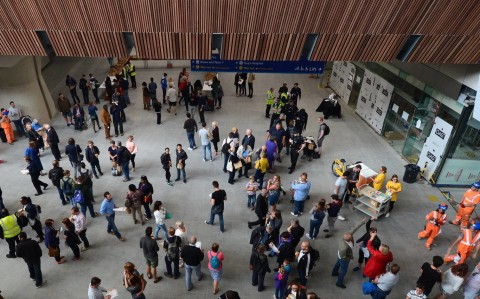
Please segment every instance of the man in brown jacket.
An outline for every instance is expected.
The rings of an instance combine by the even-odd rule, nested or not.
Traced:
[[[111,117],[108,110],[108,106],[105,104],[104,106],[103,104],[103,109],[101,112],[101,119],[104,125],[106,139],[111,139],[110,132]]]
[[[62,114],[64,118],[67,123],[67,126],[74,125],[73,121],[72,123],[72,118],[71,105],[67,97],[66,99],[62,93],[59,93],[59,96],[57,100],[57,104],[58,108]]]

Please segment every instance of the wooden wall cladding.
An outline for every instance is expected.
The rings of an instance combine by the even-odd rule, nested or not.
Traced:
[[[354,61],[390,61],[395,60],[397,54],[407,39],[407,35],[363,35],[321,34],[318,38],[311,56],[311,60],[318,60],[333,61],[337,60]]]
[[[461,64],[477,64],[480,60],[480,36],[474,36],[470,37],[462,36],[427,36],[423,36],[407,60],[411,62],[440,63]]]
[[[123,38],[121,33],[109,32],[94,32],[88,31],[82,32],[68,31],[46,31],[49,37],[55,52],[59,56],[97,57],[124,57],[128,55],[125,48]]]
[[[147,59],[211,59],[212,34],[207,34],[174,33],[166,33],[158,32],[154,33],[136,32],[134,36],[137,54],[137,57]]]
[[[297,60],[300,58],[301,52],[307,36],[306,34],[253,34],[223,34],[223,43],[221,57],[226,60]]]
[[[16,30],[0,30],[0,55],[27,55],[46,56],[46,53],[37,36],[34,31]]]

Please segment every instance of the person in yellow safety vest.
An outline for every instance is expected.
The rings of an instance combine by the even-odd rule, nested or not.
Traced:
[[[273,93],[274,89],[275,88],[270,88],[267,92],[266,107],[265,116],[266,118],[270,118],[270,111],[271,107],[274,102],[275,97]]]
[[[287,103],[289,99],[289,96],[288,91],[286,91],[279,94],[280,101],[282,104],[282,106],[285,106]]]
[[[462,227],[466,227],[474,210],[476,206],[480,201],[480,182],[476,182],[472,184],[470,189],[465,192],[462,199],[454,221],[450,221],[449,223],[455,225],[460,225],[460,221]]]
[[[127,61],[127,70],[128,74],[130,77],[132,85],[132,88],[136,89],[135,88],[137,87],[136,80],[136,74],[135,65],[129,61],[128,63]]]
[[[479,247],[480,231],[480,221],[476,221],[473,223],[468,223],[466,228],[462,230],[462,234],[457,239],[449,248],[446,255],[445,254],[444,261],[447,263],[454,262],[457,264],[465,263],[470,254],[475,250],[473,257],[475,260],[478,253]],[[457,248],[457,254],[450,254],[453,248],[457,244],[459,244]]]
[[[129,73],[129,66],[126,64],[125,64],[122,69],[121,74],[122,77],[126,80],[128,79]]]
[[[5,256],[8,258],[16,258],[15,250],[15,246],[19,241],[18,236],[22,230],[18,222],[18,218],[15,214],[10,215],[8,209],[4,209],[1,211],[0,228],[0,237],[5,240],[8,244],[9,248],[9,253]]]
[[[425,218],[427,222],[424,230],[418,233],[418,239],[427,238],[425,246],[428,250],[431,250],[431,247],[434,240],[441,232],[441,226],[445,224],[447,220],[447,217],[445,213],[448,208],[448,204],[439,204],[437,209],[427,214]]]

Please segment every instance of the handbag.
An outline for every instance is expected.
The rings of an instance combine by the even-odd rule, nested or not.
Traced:
[[[131,208],[130,207],[126,207],[125,210],[125,211],[127,214],[131,214],[132,212]]]
[[[172,213],[168,212],[166,212],[165,215],[165,219],[172,219],[173,215]]]
[[[59,255],[59,250],[58,246],[57,248],[48,247],[48,256],[50,257],[54,257]]]
[[[226,169],[228,170],[226,171],[233,172],[234,168],[233,164],[230,160],[229,158]]]
[[[181,162],[177,163],[177,167],[176,165],[177,169],[183,169],[184,167],[183,163]]]
[[[243,166],[242,162],[240,161],[237,162],[233,164],[234,169],[241,169]]]
[[[132,200],[128,198],[125,200],[125,204],[124,204],[126,208],[131,208],[132,206]]]
[[[362,288],[363,294],[368,295],[373,294],[371,293],[375,292],[375,291],[377,287],[374,283],[366,281],[362,283]]]

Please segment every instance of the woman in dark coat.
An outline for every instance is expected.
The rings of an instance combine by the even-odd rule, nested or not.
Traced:
[[[47,188],[48,184],[40,180],[39,177],[41,174],[41,170],[36,163],[33,162],[29,156],[25,156],[25,158],[24,158],[27,163],[27,169],[31,178],[31,180],[37,192],[35,195],[36,196],[43,194],[42,189],[41,191],[41,186],[43,186],[44,190]]]
[[[65,260],[64,256],[60,256],[60,243],[58,235],[58,231],[54,228],[54,220],[48,218],[45,222],[45,238],[44,243],[48,250],[49,248],[49,257],[51,253],[55,253],[54,257],[57,263],[58,264],[62,264],[66,261]]]
[[[148,181],[147,177],[143,175],[142,177],[141,175],[141,180],[138,186],[138,189],[142,191],[144,195],[143,207],[144,207],[147,220],[152,218],[151,211],[149,205],[151,205],[153,201],[152,199],[153,191],[154,193],[152,184]]]
[[[218,142],[220,142],[219,132],[218,123],[219,122],[216,121],[212,122],[212,138],[211,142],[213,143],[214,147],[214,151],[215,151],[214,155],[216,156],[218,153]]]
[[[44,149],[44,143],[43,139],[40,134],[35,131],[30,123],[28,123],[25,125],[26,131],[26,136],[29,140],[30,141],[34,141],[35,143],[35,145],[38,150],[43,149]]]
[[[64,237],[66,245],[71,248],[74,254],[74,258],[72,259],[77,262],[80,258],[80,250],[78,246],[79,243],[81,243],[78,236],[75,231],[75,225],[67,218],[65,218],[61,221],[64,225]]]

